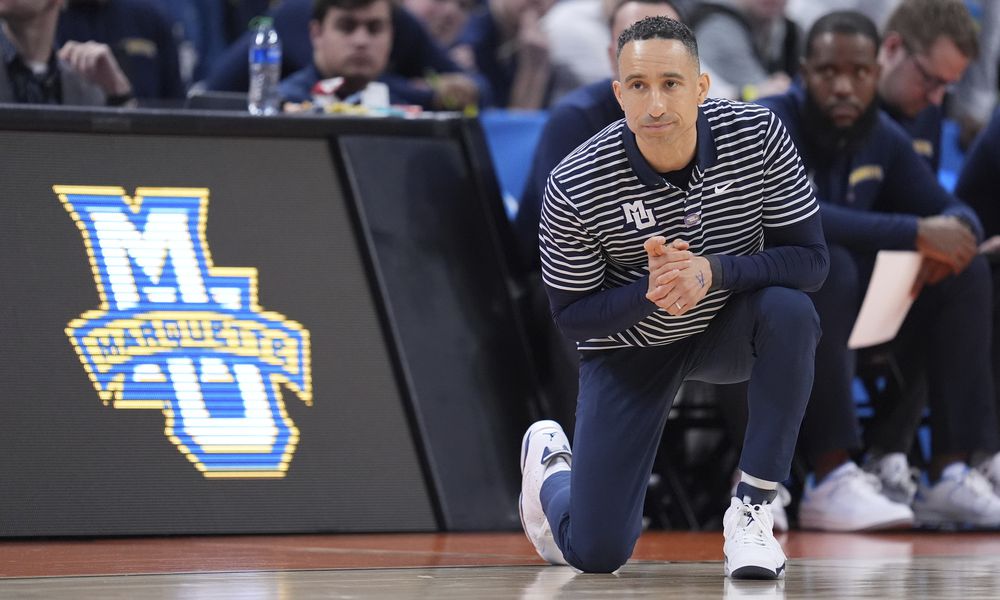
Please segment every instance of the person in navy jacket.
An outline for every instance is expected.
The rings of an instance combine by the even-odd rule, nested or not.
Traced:
[[[816,378],[799,442],[815,470],[815,481],[807,485],[800,507],[800,524],[808,528],[832,530],[864,530],[905,525],[915,519],[925,525],[1000,526],[1000,500],[968,464],[973,452],[996,449],[997,432],[989,358],[990,330],[983,325],[991,316],[991,291],[987,262],[976,253],[976,243],[983,235],[976,213],[943,190],[928,165],[914,151],[907,133],[878,109],[875,98],[879,71],[876,55],[879,38],[874,24],[859,12],[834,12],[818,20],[808,35],[801,75],[803,87],[760,101],[780,117],[798,147],[821,205],[823,226],[830,253],[830,272],[824,287],[812,295],[824,331],[816,355]],[[891,500],[851,461],[849,453],[861,447],[851,385],[856,363],[846,344],[867,286],[876,253],[881,250],[916,250],[924,260],[914,291],[918,295],[897,340],[925,344],[925,369],[930,391],[933,454],[926,484],[922,484],[911,509],[904,501]]]

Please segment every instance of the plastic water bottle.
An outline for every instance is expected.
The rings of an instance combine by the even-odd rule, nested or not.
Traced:
[[[281,74],[282,52],[280,40],[270,17],[258,17],[251,22],[253,37],[249,51],[249,74],[250,82],[248,98],[248,108],[250,113],[256,115],[270,115],[278,113],[280,100],[278,86]]]

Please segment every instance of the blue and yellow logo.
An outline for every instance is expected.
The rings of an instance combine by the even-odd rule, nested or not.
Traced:
[[[280,385],[287,385],[307,406],[312,404],[309,331],[276,312],[262,311],[257,303],[257,271],[252,268],[214,267],[205,235],[209,190],[193,188],[138,188],[133,198],[117,187],[56,186],[52,187],[84,236],[101,301],[101,309],[87,311],[65,329],[101,399],[119,409],[162,409],[166,418],[165,434],[206,477],[252,478],[285,476],[300,435],[285,409]]]

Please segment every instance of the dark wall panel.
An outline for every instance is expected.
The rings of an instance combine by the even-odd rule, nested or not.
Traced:
[[[520,484],[518,465],[519,444],[536,391],[521,329],[511,298],[503,254],[496,234],[495,211],[483,203],[488,196],[472,176],[463,145],[458,139],[414,139],[391,136],[343,136],[340,143],[366,232],[370,237],[376,269],[401,353],[416,417],[440,503],[446,529],[518,528],[517,500]]]

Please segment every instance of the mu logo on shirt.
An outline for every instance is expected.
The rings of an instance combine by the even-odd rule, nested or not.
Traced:
[[[52,187],[82,233],[101,300],[101,309],[87,311],[65,329],[102,401],[120,409],[161,409],[166,419],[165,434],[205,477],[284,477],[299,440],[299,431],[285,411],[280,384],[284,384],[311,406],[312,391],[309,331],[276,312],[262,311],[257,304],[257,269],[214,266],[205,235],[209,197],[208,189],[139,188],[131,198],[119,187],[56,186]]]
[[[652,211],[647,209],[642,200],[637,200],[631,203],[623,203],[622,208],[626,223],[634,223],[637,230],[645,229],[656,225],[655,217]]]

